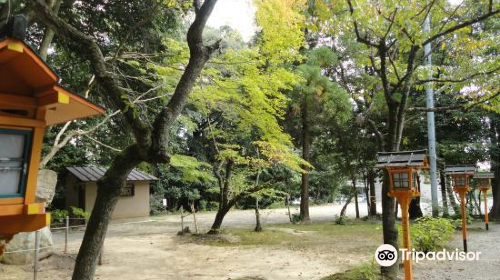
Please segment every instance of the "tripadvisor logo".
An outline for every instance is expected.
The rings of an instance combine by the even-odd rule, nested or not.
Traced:
[[[479,256],[482,252],[461,252],[457,249],[454,251],[448,251],[444,249],[438,252],[420,252],[413,249],[409,251],[405,248],[399,250],[403,261],[410,259],[415,260],[417,263],[422,260],[440,260],[471,261],[475,261],[479,260]],[[397,261],[398,257],[398,252],[392,245],[388,244],[383,244],[377,248],[375,254],[375,258],[378,264],[385,267],[391,266]]]
[[[392,245],[388,244],[384,244],[380,246],[376,250],[375,254],[375,258],[378,264],[384,267],[388,267],[391,266],[396,263],[396,262],[398,258],[397,251]]]

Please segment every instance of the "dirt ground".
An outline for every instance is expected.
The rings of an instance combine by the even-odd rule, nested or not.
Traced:
[[[366,252],[366,248],[376,248],[381,237],[381,230],[373,231],[373,239],[364,241],[364,237],[353,236],[325,243],[318,238],[318,246],[307,246],[291,249],[285,246],[215,246],[194,242],[189,242],[175,235],[180,229],[180,217],[176,215],[165,215],[147,219],[117,220],[110,227],[105,244],[104,264],[98,267],[95,279],[112,280],[158,280],[162,279],[183,280],[266,280],[320,279],[325,276],[346,270],[372,259],[372,255]],[[483,253],[479,262],[457,262],[423,263],[415,265],[415,279],[470,279],[487,280],[500,279],[500,230],[500,224],[492,224],[490,232],[474,231],[470,233],[469,250],[479,250]],[[38,279],[54,280],[71,278],[72,266],[83,235],[83,231],[75,231],[70,234],[70,254],[62,255],[63,233],[54,233],[54,242],[57,246],[55,255],[41,262]],[[253,228],[255,216],[252,211],[233,211],[228,214],[223,226],[230,228]],[[0,266],[0,280],[25,280],[32,279],[32,266]],[[341,205],[314,206],[310,209],[312,221],[333,221],[334,215],[339,213]],[[275,224],[288,223],[288,217],[285,209],[262,211],[262,222],[265,228],[271,227]],[[216,213],[202,213],[197,215],[201,232],[207,232]],[[458,234],[449,247],[461,248],[461,240]],[[185,226],[195,229],[189,216],[185,221]],[[353,207],[349,208],[348,215],[353,215]],[[314,234],[313,232],[302,232],[298,234]],[[367,211],[361,207],[362,215]],[[291,230],[290,234],[298,233]]]

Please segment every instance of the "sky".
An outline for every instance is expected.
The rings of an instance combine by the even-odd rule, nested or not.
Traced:
[[[228,25],[239,31],[245,41],[249,41],[257,30],[257,28],[254,22],[255,18],[255,8],[252,3],[252,0],[219,0],[216,5],[212,14],[207,24],[209,26],[217,28],[223,25]],[[464,1],[465,0],[448,0],[451,4],[456,5]]]
[[[256,32],[257,28],[254,22],[255,18],[255,8],[252,4],[252,0],[219,0],[217,3],[207,24],[209,26],[217,28],[223,25],[228,25],[239,31],[245,41],[248,41]]]

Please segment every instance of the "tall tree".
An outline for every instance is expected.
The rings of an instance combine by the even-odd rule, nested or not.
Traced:
[[[477,62],[468,55],[461,57],[463,64],[453,69],[444,67],[437,70],[442,75],[436,80],[425,79],[428,69],[422,67],[424,59],[423,45],[432,44],[434,49],[458,38],[468,37],[463,31],[469,29],[473,25],[493,17],[499,13],[498,6],[491,1],[467,1],[458,6],[451,5],[446,1],[413,1],[400,5],[392,1],[346,0],[348,1],[316,1],[319,15],[325,19],[318,28],[323,32],[332,34],[334,42],[338,37],[349,36],[362,46],[360,51],[349,65],[348,74],[361,76],[369,74],[372,82],[364,85],[364,92],[372,93],[371,98],[375,97],[383,101],[385,118],[382,122],[383,126],[378,128],[379,140],[384,151],[400,151],[408,108],[412,98],[412,93],[425,82],[440,82],[444,84],[448,81],[453,82],[457,76],[470,84],[473,80],[481,90],[477,99],[493,97],[497,92],[481,80],[497,70],[494,60],[488,59]],[[382,191],[383,227],[384,243],[398,247],[398,234],[395,224],[395,199],[387,196],[389,189],[388,173],[385,173]],[[390,267],[382,267],[382,273],[393,280],[397,277],[398,263]],[[433,27],[429,33],[423,33],[422,28],[425,17],[430,14]],[[464,89],[465,84],[457,85],[457,91]],[[464,50],[454,48],[456,54]],[[470,65],[475,65],[471,74]],[[343,40],[337,40],[340,44]]]
[[[35,0],[28,3],[29,7],[37,16],[37,20],[51,28],[64,43],[71,46],[75,52],[90,63],[95,80],[105,91],[112,105],[122,112],[124,121],[134,137],[135,141],[114,157],[113,161],[105,174],[98,182],[98,193],[77,259],[72,280],[88,280],[93,279],[98,257],[101,251],[110,218],[125,183],[126,178],[133,168],[143,162],[154,164],[169,162],[169,138],[170,130],[176,119],[180,114],[197,79],[203,68],[213,52],[218,49],[218,42],[208,46],[203,43],[203,30],[217,0],[207,0],[202,3],[198,0],[194,0],[192,4],[196,16],[187,33],[187,40],[190,52],[189,62],[184,70],[172,96],[161,111],[157,114],[152,122],[144,118],[138,108],[132,104],[119,78],[114,73],[114,69],[107,63],[103,54],[101,41],[94,37],[95,32],[90,33],[86,30],[80,30],[59,17],[41,0]]]

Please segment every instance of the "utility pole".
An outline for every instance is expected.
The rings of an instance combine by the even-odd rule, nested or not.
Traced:
[[[428,141],[429,156],[430,170],[431,192],[432,206],[432,216],[436,218],[439,214],[438,205],[437,179],[436,160],[436,148],[435,125],[435,118],[434,113],[432,110],[434,107],[434,96],[433,85],[431,81],[426,84],[426,105],[429,110],[427,113]],[[428,74],[428,78],[431,79],[432,77],[432,66],[431,47],[430,42],[424,46],[425,65],[427,66]],[[428,33],[430,32],[430,12],[426,18],[424,24],[424,31]]]

